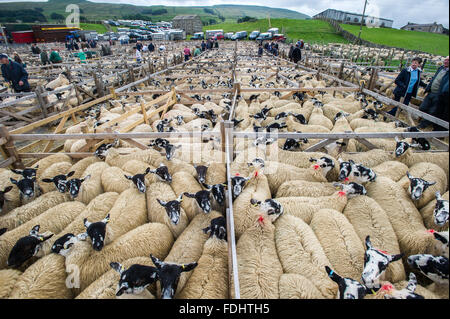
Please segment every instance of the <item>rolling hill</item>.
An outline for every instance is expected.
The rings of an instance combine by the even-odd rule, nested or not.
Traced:
[[[102,3],[96,3],[85,0],[50,0],[47,2],[20,2],[0,3],[0,11],[35,10],[40,10],[49,22],[56,22],[51,18],[51,14],[55,13],[67,16],[65,9],[68,4],[77,4],[81,10],[81,16],[91,21],[97,21],[105,19],[121,19],[134,18],[139,19],[139,16],[155,22],[160,21],[171,21],[176,15],[183,14],[196,14],[200,16],[204,24],[210,24],[211,19],[217,22],[235,22],[239,17],[248,16],[258,18],[266,18],[269,13],[271,18],[309,19],[310,17],[304,14],[291,10],[258,6],[234,5],[196,6],[187,7],[183,6],[138,6],[126,4]],[[16,22],[14,21],[3,21],[6,22]]]

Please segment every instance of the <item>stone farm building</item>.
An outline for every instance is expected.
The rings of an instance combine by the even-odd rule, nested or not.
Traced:
[[[440,34],[445,33],[445,29],[443,25],[442,24],[438,24],[435,22],[431,24],[420,24],[412,23],[408,22],[408,24],[400,28],[403,30],[416,31],[430,32],[433,33],[438,33]]]
[[[361,24],[362,14],[353,13],[332,9],[328,9],[312,17],[315,18],[323,18],[336,20],[336,21],[348,24]],[[376,17],[366,15],[364,18],[366,25],[370,25],[382,27],[386,27],[391,28],[393,24],[393,20]]]
[[[197,32],[202,32],[202,22],[199,16],[197,15],[179,15],[174,18],[172,22],[172,27],[177,29],[181,29],[185,31],[187,35],[188,34],[193,34]]]

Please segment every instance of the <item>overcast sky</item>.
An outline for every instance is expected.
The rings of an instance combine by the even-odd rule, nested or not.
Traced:
[[[364,0],[280,0],[276,1],[270,0],[249,0],[245,1],[239,0],[158,0],[154,1],[142,0],[89,0],[93,2],[122,3],[141,5],[163,5],[190,6],[195,5],[200,6],[204,6],[220,4],[235,4],[258,5],[290,9],[312,16],[328,8],[341,10],[358,13],[362,13],[364,5]],[[410,22],[423,23],[430,23],[434,22],[441,23],[448,28],[449,26],[449,0],[369,0],[367,6],[366,13],[371,15],[394,20],[394,27],[398,28]],[[0,0],[0,2],[13,2],[10,0]],[[30,1],[40,1],[38,0],[27,0]]]

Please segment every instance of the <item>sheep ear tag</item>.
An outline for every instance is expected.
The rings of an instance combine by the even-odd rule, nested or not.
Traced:
[[[240,176],[240,174],[238,173],[236,173],[235,176]]]
[[[349,178],[347,177],[343,180],[347,182],[349,181]]]
[[[390,255],[385,251],[377,249],[379,250],[376,250],[383,254],[388,255]]]
[[[321,167],[317,164],[316,164],[313,166],[314,170],[317,170]]]
[[[185,269],[185,265],[183,263],[181,266],[183,270]]]
[[[258,219],[258,221],[261,225],[264,224],[264,219],[262,215],[260,215]]]
[[[431,234],[433,234],[437,232],[433,229],[430,229],[426,231]]]
[[[122,265],[121,264],[120,273],[122,273],[125,269],[126,268]]]
[[[341,198],[342,197],[346,196],[346,192],[344,191],[339,191],[338,194]]]

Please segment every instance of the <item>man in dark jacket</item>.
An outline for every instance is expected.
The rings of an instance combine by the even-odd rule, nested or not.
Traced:
[[[295,48],[293,50],[292,55],[292,59],[294,63],[296,63],[301,60],[301,52],[300,48],[298,44],[296,44]]]
[[[403,104],[408,105],[412,97],[416,97],[418,90],[419,86],[426,87],[426,85],[421,79],[421,75],[422,71],[419,67],[421,59],[417,57],[412,59],[411,65],[407,68],[404,68],[400,73],[395,80],[396,87],[394,90],[394,100],[399,102],[402,97],[404,97]],[[395,116],[397,111],[397,107],[395,107],[388,112],[388,113]]]
[[[424,92],[428,93],[421,105],[419,109],[421,111],[429,114],[436,117],[442,117],[449,110],[445,110],[448,106],[449,84],[449,57],[447,56],[444,61],[444,64],[438,69],[430,82],[426,88]],[[431,123],[430,121],[423,119],[419,123],[418,127],[422,129],[428,127]],[[433,123],[434,130],[439,130],[439,126]]]
[[[152,42],[150,42],[150,45],[149,43],[148,48],[149,52],[154,52],[155,48]]]
[[[289,54],[288,52],[288,57],[289,61],[292,61],[292,55],[294,48],[294,46],[292,45],[290,45]]]
[[[21,64],[16,62],[9,60],[8,56],[4,54],[0,54],[0,59],[2,75],[4,77],[5,81],[11,83],[16,93],[25,92],[30,92],[30,87],[28,81],[28,74]]]
[[[202,40],[201,45],[201,49],[202,51],[206,51],[206,44],[204,40]]]
[[[33,43],[31,49],[33,54],[39,54],[41,53],[41,49],[40,51],[39,47],[37,47],[36,43]]]

